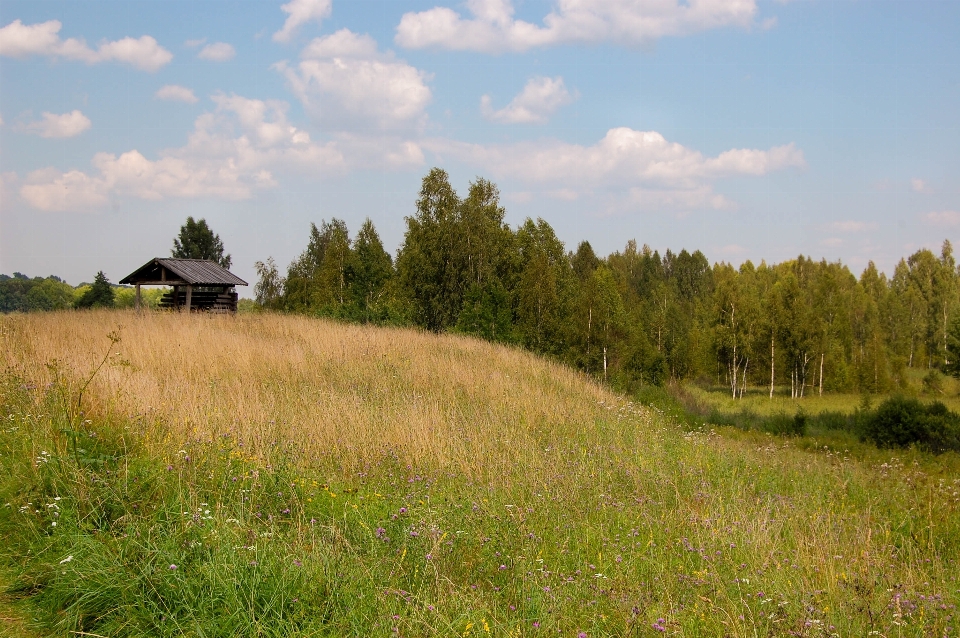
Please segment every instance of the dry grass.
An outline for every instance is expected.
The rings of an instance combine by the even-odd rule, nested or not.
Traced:
[[[651,634],[757,636],[948,635],[960,597],[960,481],[956,455],[928,456],[916,451],[876,450],[862,454],[754,432],[690,432],[628,404],[579,374],[520,351],[470,339],[397,329],[366,328],[295,316],[251,315],[229,317],[103,312],[0,316],[0,347],[5,364],[39,387],[59,372],[76,391],[104,355],[108,333],[121,323],[122,340],[83,398],[86,412],[114,419],[117,427],[141,422],[161,460],[152,455],[87,483],[56,478],[72,460],[54,447],[58,438],[44,393],[9,392],[6,430],[0,430],[0,487],[17,509],[0,510],[0,526],[21,538],[20,553],[10,552],[10,565],[30,562],[65,597],[82,588],[84,604],[126,587],[108,606],[118,627],[135,615],[142,635],[161,635],[162,619],[143,608],[146,595],[212,634],[223,610],[210,604],[244,592],[251,610],[236,625],[253,634],[249,620],[267,611],[288,619],[284,598],[303,599],[302,585],[338,575],[304,616],[318,620],[336,608],[323,632],[333,635],[461,635],[490,621],[492,635],[525,634],[541,623],[545,633],[598,636]],[[326,459],[315,468],[246,459],[233,440],[193,446],[228,433],[265,458],[275,442],[297,442],[307,460]],[[111,503],[119,513],[111,533],[91,532],[71,510]],[[155,565],[174,565],[161,578],[189,585],[158,591]],[[210,518],[179,518],[210,504]],[[125,562],[147,547],[150,554],[132,569]],[[64,512],[52,534],[51,502]],[[93,416],[92,428],[109,435],[110,426]],[[64,556],[76,556],[69,571],[57,567]],[[65,618],[60,607],[48,602],[52,619]],[[52,450],[56,463],[38,457],[37,450]]]
[[[598,403],[617,401],[612,395],[575,372],[526,353],[467,338],[401,329],[370,328],[303,317],[271,315],[212,316],[149,312],[139,316],[128,310],[11,315],[0,318],[0,345],[6,367],[14,367],[37,386],[50,382],[56,368],[76,388],[90,374],[109,345],[107,333],[119,327],[122,339],[87,390],[84,407],[99,414],[144,417],[142,423],[163,423],[169,446],[231,434],[257,455],[279,440],[296,442],[308,459],[331,454],[347,465],[387,452],[409,462],[455,467],[471,475],[493,475],[536,458],[538,433],[563,436],[564,430],[591,427],[603,409]]]

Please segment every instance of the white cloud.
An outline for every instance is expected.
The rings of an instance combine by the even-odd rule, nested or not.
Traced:
[[[165,85],[158,90],[155,94],[155,98],[170,101],[178,101],[193,104],[199,101],[192,89],[178,85]]]
[[[67,138],[79,135],[91,127],[91,121],[77,109],[60,115],[48,112],[42,113],[42,119],[24,124],[17,128],[23,132],[39,135],[44,138]]]
[[[222,42],[218,42],[207,45],[201,49],[197,56],[198,58],[211,61],[222,62],[232,59],[235,55],[235,50],[233,46],[227,43]]]
[[[924,215],[924,219],[930,224],[940,226],[955,226],[960,225],[960,212],[949,210],[943,211],[931,212]]]
[[[632,45],[647,43],[665,36],[679,36],[727,26],[752,27],[758,12],[756,0],[618,0],[556,0],[554,8],[539,25],[514,18],[514,8],[511,0],[467,0],[467,7],[473,18],[465,18],[451,9],[442,6],[421,12],[404,14],[396,30],[395,42],[406,48],[434,47],[457,50],[468,50],[496,53],[507,51],[524,51],[534,47],[568,43],[614,43]]]
[[[74,170],[62,173],[53,169],[43,169],[30,173],[27,177],[27,182],[20,189],[20,197],[33,207],[45,211],[89,210],[104,206],[108,200],[108,191],[102,183],[80,171]]]
[[[502,175],[513,176],[532,182],[559,182],[596,184],[645,182],[671,185],[694,186],[703,180],[730,175],[760,175],[790,167],[805,167],[804,154],[791,143],[765,151],[752,149],[733,149],[713,158],[706,158],[699,152],[668,141],[659,133],[622,127],[609,130],[603,139],[589,147],[557,141],[535,142],[486,146],[448,141],[431,143],[440,152],[449,152]]]
[[[321,176],[337,175],[354,166],[406,167],[424,163],[423,153],[417,145],[409,141],[342,134],[325,143],[313,141],[308,132],[294,126],[287,119],[288,104],[280,101],[264,101],[223,94],[211,96],[217,109],[199,116],[185,146],[161,152],[156,159],[148,158],[135,149],[118,155],[98,152],[92,159],[93,171],[43,169],[31,173],[20,188],[20,197],[35,208],[47,211],[95,211],[104,207],[115,196],[129,196],[150,200],[209,197],[230,200],[248,199],[258,190],[277,187],[274,171],[292,171]]]
[[[32,25],[25,25],[18,19],[0,29],[0,55],[18,58],[37,55],[77,60],[90,64],[113,61],[128,64],[145,71],[156,71],[171,61],[174,56],[149,36],[142,36],[138,39],[127,37],[114,41],[102,41],[95,50],[88,47],[84,40],[72,38],[62,41],[58,35],[62,25],[59,21],[53,20]]]
[[[366,129],[372,125],[380,130],[395,130],[422,126],[426,119],[425,110],[433,96],[426,84],[431,76],[388,53],[379,52],[375,41],[369,35],[358,35],[344,28],[333,34],[314,39],[302,52],[300,61],[294,68],[283,61],[274,66],[287,80],[291,88],[312,116],[325,130]]]
[[[194,39],[188,40],[184,42],[184,46],[188,48],[194,48],[198,47],[202,45],[206,42],[207,38],[201,38],[199,39]]]
[[[858,233],[870,230],[875,230],[878,224],[871,222],[867,222],[847,220],[845,221],[836,221],[826,224],[823,228],[830,231],[840,233]]]
[[[616,128],[608,131],[605,137],[590,147],[557,141],[524,142],[506,145],[483,145],[436,139],[425,142],[425,147],[441,156],[450,156],[478,167],[499,179],[514,179],[522,182],[549,185],[581,193],[602,189],[626,192],[630,201],[641,206],[656,208],[733,208],[736,204],[712,190],[712,182],[722,177],[740,175],[758,176],[792,167],[805,167],[804,154],[791,143],[767,150],[733,149],[712,158],[676,143],[669,142],[658,132]]]
[[[720,247],[719,252],[724,255],[733,257],[741,255],[746,252],[746,248],[737,244],[728,244]]]
[[[910,183],[912,191],[920,193],[929,191],[929,185],[922,179],[918,178],[913,178]]]
[[[307,22],[314,21],[319,23],[332,13],[332,0],[291,0],[290,2],[281,6],[282,11],[289,14],[282,28],[273,34],[273,40],[279,42],[289,42],[298,28]]]
[[[821,246],[829,248],[838,248],[844,245],[844,239],[837,237],[830,237],[824,239],[819,242]]]
[[[511,124],[518,123],[545,123],[554,112],[561,107],[571,102],[576,98],[566,88],[562,77],[553,78],[543,77],[536,77],[529,79],[523,90],[505,107],[499,110],[494,110],[491,105],[492,101],[488,94],[481,97],[481,112],[486,118],[496,122]]]

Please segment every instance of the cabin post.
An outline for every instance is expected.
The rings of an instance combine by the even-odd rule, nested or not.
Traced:
[[[193,286],[188,284],[186,285],[185,302],[185,309],[188,314],[190,312],[191,306],[192,290]]]
[[[173,284],[173,306],[175,312],[179,312],[179,285]]]
[[[138,313],[141,311],[141,286],[138,282],[135,287],[135,307]]]

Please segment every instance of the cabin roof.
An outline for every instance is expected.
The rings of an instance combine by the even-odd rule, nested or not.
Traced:
[[[120,284],[175,285],[224,286],[249,285],[244,281],[212,260],[194,259],[164,258],[154,258],[124,278],[120,280]]]

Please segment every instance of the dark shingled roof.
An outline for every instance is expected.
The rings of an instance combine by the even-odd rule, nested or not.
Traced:
[[[223,286],[248,285],[247,283],[212,260],[165,258],[154,258],[126,277],[120,280],[120,284],[141,284],[164,285],[185,284],[201,286]]]

